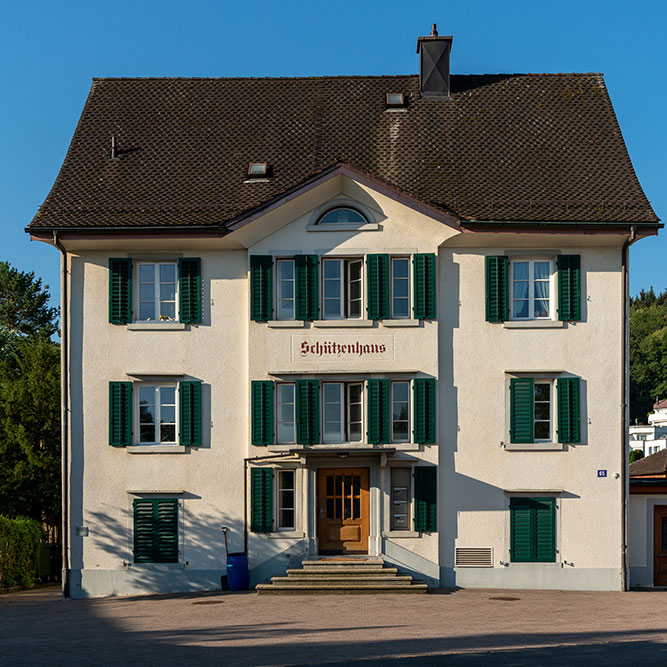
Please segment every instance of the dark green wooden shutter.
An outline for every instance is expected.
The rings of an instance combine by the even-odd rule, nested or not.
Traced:
[[[369,444],[385,444],[391,442],[391,382],[387,379],[373,379],[367,381],[368,405],[368,422],[367,435]]]
[[[556,554],[555,513],[555,498],[510,498],[510,561],[515,562],[554,562]]]
[[[272,319],[273,313],[273,256],[254,255],[250,257],[250,285],[251,297],[250,316],[252,321],[265,322]]]
[[[202,442],[202,383],[199,381],[180,381],[179,386],[180,426],[179,441],[182,446],[201,446]]]
[[[581,318],[581,280],[580,255],[560,255],[557,260],[558,266],[558,316],[560,321],[579,321]]]
[[[491,322],[502,322],[509,319],[509,259],[505,256],[486,256],[486,263],[485,279],[486,287],[486,321]]]
[[[534,382],[533,378],[512,378],[510,381],[510,439],[511,443],[534,443]]]
[[[437,532],[437,468],[434,466],[419,466],[414,468],[414,504],[415,510],[414,523],[416,531]]]
[[[134,504],[134,561],[138,563],[160,562],[165,563],[178,562],[178,501],[174,499],[135,499]]]
[[[295,312],[295,319],[299,320],[310,321],[315,320],[319,318],[319,257],[316,255],[298,255],[294,257],[295,265],[295,293],[296,297]]]
[[[432,253],[426,254],[415,254],[413,258],[413,292],[414,300],[413,309],[415,319],[436,319],[436,256]]]
[[[254,532],[272,532],[273,528],[273,468],[251,468],[251,524],[250,529]]]
[[[319,444],[320,440],[319,380],[298,380],[296,383],[296,430],[297,444],[304,444],[308,445]]]
[[[580,442],[580,379],[576,377],[569,377],[565,378],[558,378],[557,383],[558,407],[558,442],[563,443],[576,443]]]
[[[252,381],[251,386],[251,399],[252,441],[252,445],[265,446],[274,444],[274,383],[270,381]]]
[[[132,322],[132,260],[127,258],[113,258],[109,260],[109,322],[115,324],[126,324]]]
[[[118,447],[123,447],[132,445],[132,382],[109,382],[109,444]]]
[[[367,290],[368,304],[367,308],[368,318],[372,320],[390,319],[391,315],[390,292],[390,258],[388,254],[369,254],[367,257],[367,270],[368,286]]]
[[[413,381],[413,392],[414,404],[413,419],[414,425],[413,429],[414,437],[414,442],[424,444],[434,444],[436,441],[436,383],[434,378],[418,378]]]
[[[202,317],[202,303],[201,262],[200,258],[181,258],[179,261],[179,311],[180,321],[184,323],[201,323]]]

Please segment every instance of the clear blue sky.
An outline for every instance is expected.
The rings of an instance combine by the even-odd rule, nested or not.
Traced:
[[[667,153],[667,83],[665,79],[667,3],[663,0],[618,1],[614,0],[479,0],[475,2],[367,0],[327,2],[286,0],[154,2],[118,0],[111,2],[38,0],[27,3],[5,1],[0,12],[0,59],[2,73],[0,194],[2,198],[0,220],[5,240],[0,257],[23,270],[33,270],[58,292],[58,251],[30,240],[23,230],[45,198],[57,175],[94,76],[286,76],[356,74],[405,74],[417,72],[416,38],[429,33],[432,22],[437,22],[440,34],[453,34],[452,73],[543,72],[603,72],[639,180],[659,217],[667,218],[667,197],[664,166]],[[667,229],[659,237],[642,240],[631,251],[631,293],[653,285],[658,292],[667,287]]]

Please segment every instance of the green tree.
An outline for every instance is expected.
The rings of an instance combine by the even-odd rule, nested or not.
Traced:
[[[645,457],[643,450],[631,450],[629,456],[629,461],[631,464]]]

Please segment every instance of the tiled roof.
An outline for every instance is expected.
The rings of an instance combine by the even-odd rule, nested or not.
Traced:
[[[658,222],[630,162],[601,74],[452,75],[452,101],[419,99],[418,76],[393,76],[251,79],[95,79],[63,165],[51,192],[31,223],[31,228],[217,225],[243,217],[336,164],[346,164],[429,205],[471,221]],[[267,183],[243,183],[250,161],[268,161],[273,173]],[[385,111],[385,93],[402,92],[408,96],[407,111]],[[119,158],[110,160],[111,135],[118,136]]]
[[[653,409],[656,410],[667,408],[667,399],[661,399],[663,400],[659,400],[653,405]]]
[[[667,472],[667,449],[663,449],[656,453],[636,461],[629,466],[630,476],[639,475],[663,474]]]

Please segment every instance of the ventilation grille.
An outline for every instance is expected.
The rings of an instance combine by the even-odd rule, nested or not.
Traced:
[[[493,548],[489,547],[473,548],[472,547],[466,548],[455,548],[455,567],[493,567]]]

